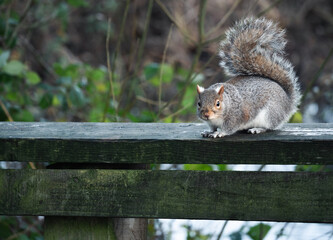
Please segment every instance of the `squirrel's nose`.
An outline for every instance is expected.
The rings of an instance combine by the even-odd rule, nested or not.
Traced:
[[[203,113],[204,117],[208,119],[210,115],[208,111],[206,111]]]

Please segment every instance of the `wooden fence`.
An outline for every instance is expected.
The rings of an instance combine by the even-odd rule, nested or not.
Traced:
[[[45,215],[45,239],[144,239],[146,234],[146,218],[255,220],[266,221],[309,222],[333,223],[333,172],[276,172],[222,171],[188,171],[148,170],[149,164],[194,164],[199,163],[214,164],[312,164],[333,165],[333,124],[286,124],[282,130],[253,135],[240,133],[220,139],[204,139],[199,133],[207,127],[203,124],[189,123],[173,124],[149,123],[17,123],[1,122],[0,127],[0,161],[39,162],[53,163],[46,169],[0,169],[0,215]]]

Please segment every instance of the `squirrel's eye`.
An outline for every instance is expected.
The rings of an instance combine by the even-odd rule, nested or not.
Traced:
[[[218,99],[216,102],[216,107],[218,107],[219,109],[220,105],[220,101]]]
[[[199,102],[197,103],[198,107],[201,107],[201,103]]]

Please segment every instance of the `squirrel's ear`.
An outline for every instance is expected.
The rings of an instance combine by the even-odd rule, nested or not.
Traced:
[[[197,86],[197,90],[198,94],[201,94],[205,89],[202,87],[198,85]]]
[[[216,89],[217,93],[220,95],[222,95],[224,91],[224,87],[222,84],[221,87]]]

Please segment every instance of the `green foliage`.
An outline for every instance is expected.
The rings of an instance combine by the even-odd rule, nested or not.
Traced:
[[[212,171],[213,169],[211,165],[207,164],[184,164],[184,170],[197,170],[208,171]]]
[[[229,235],[230,239],[231,240],[242,240],[242,232],[240,231],[236,231],[238,232],[234,232]]]
[[[215,170],[222,171],[227,171],[228,169],[227,165],[225,164],[211,165],[213,164],[184,164],[183,169],[186,170],[192,170],[209,171]]]
[[[252,240],[260,240],[264,239],[264,238],[267,234],[271,228],[271,226],[269,225],[260,223],[260,224],[254,226],[250,228],[247,234]]]
[[[291,118],[289,122],[292,123],[301,123],[303,122],[303,118],[302,113],[301,114],[298,110]]]
[[[167,64],[166,64],[151,63],[144,67],[144,75],[147,81],[148,80],[153,86],[158,87],[160,84],[160,78],[162,84],[167,83],[171,83],[171,82],[173,79],[174,74],[174,70],[171,65]]]
[[[3,73],[5,73],[12,76],[22,76],[26,69],[26,66],[21,62],[16,60],[12,60],[3,66],[2,69]]]
[[[324,171],[326,172],[331,171],[333,170],[322,165],[298,165],[295,167],[295,171],[304,172],[313,172]]]

